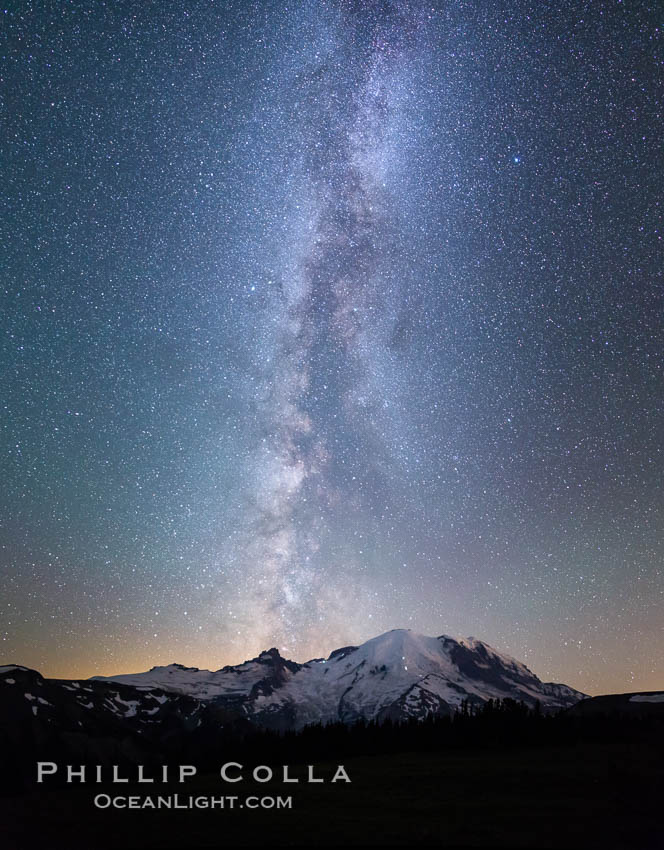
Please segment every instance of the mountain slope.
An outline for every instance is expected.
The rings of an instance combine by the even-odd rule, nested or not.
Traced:
[[[523,664],[474,638],[428,637],[403,629],[396,629],[372,639],[358,647],[350,646],[335,650],[329,657],[298,664],[282,658],[274,648],[243,664],[225,667],[215,672],[173,665],[158,667],[144,673],[94,678],[99,681],[114,681],[129,685],[157,688],[234,709],[253,722],[269,728],[300,728],[309,723],[341,721],[399,719],[449,713],[465,702],[478,704],[490,699],[510,697],[534,705],[538,700],[546,711],[571,706],[585,696],[568,686],[542,682]]]
[[[603,695],[587,698],[575,704],[570,710],[570,714],[574,716],[619,716],[636,718],[641,717],[664,717],[664,691],[656,691],[654,692],[632,692],[621,694],[615,694]]]

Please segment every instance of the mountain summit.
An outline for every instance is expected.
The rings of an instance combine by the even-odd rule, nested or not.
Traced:
[[[275,729],[300,728],[308,723],[351,722],[359,719],[374,720],[418,718],[451,713],[463,703],[480,704],[490,699],[514,698],[532,706],[538,701],[546,712],[569,707],[586,696],[567,685],[543,682],[523,664],[475,638],[456,639],[449,636],[429,637],[404,629],[395,629],[357,646],[348,646],[332,651],[327,659],[317,659],[301,664],[285,659],[273,648],[246,662],[212,671],[173,665],[152,668],[149,672],[93,678],[97,681],[116,682],[145,690],[152,688],[176,695],[187,696],[232,711],[260,726]]]

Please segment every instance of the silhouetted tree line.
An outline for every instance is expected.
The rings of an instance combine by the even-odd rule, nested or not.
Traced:
[[[507,698],[474,705],[466,701],[451,715],[401,721],[386,720],[381,722],[360,720],[352,724],[339,723],[310,725],[298,731],[253,733],[224,746],[225,758],[234,751],[247,761],[272,759],[276,763],[335,760],[341,756],[346,757],[414,751],[426,752],[480,749],[506,750],[536,747],[553,747],[608,743],[662,737],[664,730],[664,717],[629,717],[610,715],[574,716],[562,711],[554,714],[542,712],[539,703],[533,708],[513,699]]]

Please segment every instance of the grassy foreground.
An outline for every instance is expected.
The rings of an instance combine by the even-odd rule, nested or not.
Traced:
[[[649,850],[664,847],[664,818],[662,803],[664,768],[659,747],[641,743],[602,745],[594,744],[504,751],[470,750],[430,753],[405,753],[343,760],[352,783],[283,785],[281,781],[259,785],[250,781],[232,786],[222,783],[217,775],[201,776],[183,785],[100,786],[93,784],[0,799],[0,843],[3,848],[96,848],[180,848],[254,846],[391,846],[408,845],[456,848],[623,848]],[[291,810],[97,810],[91,801],[96,794],[107,791],[116,796],[177,793],[182,795],[293,796]]]

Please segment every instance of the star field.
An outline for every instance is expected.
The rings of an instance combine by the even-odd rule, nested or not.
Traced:
[[[173,662],[213,668],[243,660],[272,645],[300,662],[399,626],[427,634],[476,635],[528,664],[537,674],[591,692],[663,688],[664,672],[662,285],[662,53],[656,4],[618,2],[453,4],[415,0],[300,0],[294,3],[10,3],[0,9],[2,146],[0,334],[0,552],[2,657],[52,675],[112,674]]]

